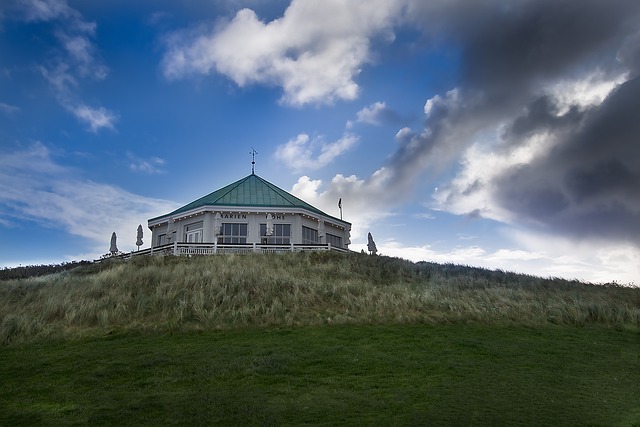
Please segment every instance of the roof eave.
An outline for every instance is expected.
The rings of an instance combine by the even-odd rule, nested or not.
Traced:
[[[148,220],[148,227],[160,225],[167,222],[171,219],[176,220],[181,220],[190,216],[194,216],[208,212],[226,212],[231,211],[251,213],[273,212],[278,211],[284,213],[304,213],[310,216],[342,226],[346,228],[351,228],[352,223],[327,214],[319,210],[315,211],[304,207],[276,206],[266,205],[262,206],[258,205],[251,206],[241,205],[205,205],[175,214],[174,212],[157,217]]]

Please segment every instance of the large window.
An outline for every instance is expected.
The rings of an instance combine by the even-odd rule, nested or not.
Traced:
[[[167,237],[167,235],[165,234],[161,234],[157,236],[157,246],[160,246],[168,244]]]
[[[203,223],[204,222],[200,221],[195,223],[187,225],[185,228],[185,241],[188,243],[202,243],[203,239]]]
[[[291,230],[291,224],[273,224],[273,233],[270,237],[266,235],[267,228],[266,224],[260,224],[260,235],[262,244],[290,244]]]
[[[303,226],[302,229],[302,243],[305,244],[315,244],[319,243],[319,240],[318,231],[314,229],[307,227]]]
[[[218,238],[218,243],[225,244],[242,244],[246,243],[247,239],[247,223],[223,223],[221,227],[221,234]]]
[[[327,233],[326,236],[326,242],[332,246],[338,247],[342,247],[342,238],[338,236],[331,234]]]

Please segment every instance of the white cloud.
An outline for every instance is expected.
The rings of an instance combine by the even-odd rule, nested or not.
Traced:
[[[558,109],[557,115],[559,116],[567,113],[571,107],[578,107],[583,108],[600,105],[616,86],[626,81],[628,77],[627,73],[621,73],[613,77],[606,76],[603,72],[597,70],[587,75],[579,78],[569,79],[563,79],[543,89],[543,91],[548,92],[557,103]]]
[[[295,138],[282,145],[278,146],[275,153],[275,157],[285,163],[290,168],[297,172],[308,170],[317,170],[329,164],[336,158],[349,149],[358,141],[358,137],[349,133],[345,133],[341,138],[334,142],[330,143],[325,143],[320,136],[311,140],[307,134],[302,133]]]
[[[500,204],[494,200],[492,181],[506,170],[519,164],[526,164],[534,157],[545,151],[552,142],[552,137],[548,135],[540,136],[536,135],[512,151],[493,151],[482,143],[477,143],[465,150],[461,156],[460,162],[461,168],[457,175],[446,185],[439,186],[433,195],[437,208],[459,215],[465,215],[475,211],[479,213],[482,217],[510,223],[517,219],[508,211],[500,208]]]
[[[22,110],[19,107],[8,104],[1,102],[0,103],[0,112],[6,114],[13,114],[18,112]]]
[[[352,223],[352,238],[357,239],[365,236],[375,222],[391,215],[394,207],[393,200],[399,195],[388,191],[388,185],[389,175],[387,170],[382,167],[366,180],[360,179],[354,175],[349,176],[337,175],[325,186],[321,180],[313,180],[306,176],[301,176],[292,188],[291,193],[329,214],[339,217],[338,200],[342,199],[344,219]]]
[[[224,74],[240,86],[256,83],[281,86],[284,92],[281,102],[299,106],[309,103],[331,103],[337,100],[351,100],[357,97],[359,89],[355,79],[363,65],[370,61],[370,44],[373,37],[386,35],[388,39],[392,38],[391,27],[401,7],[400,3],[383,0],[375,0],[364,3],[335,0],[316,2],[293,0],[282,17],[267,23],[260,21],[255,12],[249,9],[240,10],[231,21],[219,25],[212,30],[200,29],[175,33],[168,38],[168,48],[162,61],[163,72],[168,79],[180,78],[194,74],[206,75],[214,71]]]
[[[115,129],[116,114],[103,107],[91,108],[80,100],[77,94],[77,89],[83,79],[89,78],[99,80],[106,78],[109,69],[96,58],[97,49],[91,38],[95,37],[97,25],[93,22],[86,21],[76,9],[70,8],[65,0],[29,0],[20,4],[27,21],[48,21],[54,24],[53,33],[63,49],[54,50],[48,65],[39,65],[39,69],[42,75],[49,83],[58,102],[63,107],[89,126],[89,130],[95,133],[102,128]]]
[[[474,235],[469,235],[461,233],[459,233],[455,236],[457,236],[458,240],[464,241],[468,241],[477,239],[479,237]]]
[[[57,35],[71,59],[77,64],[78,72],[80,76],[89,76],[101,81],[106,77],[108,72],[107,67],[97,61],[94,57],[95,46],[85,33],[71,35],[60,31]],[[93,31],[88,34],[93,34]]]
[[[383,102],[377,102],[364,108],[357,113],[357,121],[360,122],[376,125],[380,124],[382,120],[381,116],[383,115],[386,109],[386,104]]]
[[[519,233],[517,240],[524,245],[521,249],[503,248],[493,251],[489,251],[478,245],[460,246],[450,249],[439,249],[428,245],[418,246],[406,246],[394,240],[376,243],[380,254],[406,259],[414,262],[423,261],[441,263],[450,263],[474,266],[494,270],[498,269],[542,277],[558,277],[581,280],[596,283],[609,283],[614,282],[625,284],[640,283],[640,267],[629,269],[629,265],[640,266],[640,250],[631,246],[604,247],[594,252],[592,247],[581,246],[566,240],[551,236],[542,236],[525,233]],[[351,250],[366,249],[366,241],[351,244]],[[554,243],[549,245],[550,240]]]
[[[73,14],[73,10],[67,4],[66,0],[25,0],[20,3],[22,9],[25,14],[25,19],[28,21],[48,21],[62,17],[65,17]]]
[[[499,262],[506,261],[524,261],[537,260],[545,258],[543,254],[535,252],[530,252],[519,249],[500,249],[484,259],[488,261],[495,261]]]
[[[115,130],[115,124],[117,117],[115,113],[103,107],[99,107],[95,108],[85,105],[74,96],[74,89],[78,84],[78,80],[70,70],[68,65],[63,62],[59,62],[55,68],[48,69],[41,65],[40,70],[43,76],[50,84],[59,103],[81,121],[88,124],[90,132],[96,133],[102,128],[106,128]]]
[[[398,142],[400,142],[408,138],[409,138],[412,133],[411,129],[407,127],[403,127],[396,133],[395,137]]]
[[[455,88],[447,92],[444,98],[439,95],[436,95],[431,98],[427,100],[424,106],[424,112],[427,117],[431,116],[433,110],[437,108],[453,108],[457,106],[461,99],[459,89]]]
[[[413,217],[417,219],[424,220],[432,220],[436,219],[436,216],[431,213],[427,212],[426,213],[422,213],[414,214]]]
[[[516,244],[526,251],[541,254],[547,262],[537,270],[527,271],[532,274],[562,277],[573,277],[578,279],[601,283],[616,281],[621,284],[640,283],[640,249],[628,243],[620,243],[616,242],[608,243],[590,240],[577,241],[555,235],[519,230],[510,230],[509,234]]]
[[[41,65],[39,68],[44,78],[48,81],[55,93],[58,99],[63,102],[68,98],[72,88],[77,85],[77,80],[71,73],[67,64],[60,61],[54,68],[47,68]]]
[[[127,153],[129,160],[129,169],[133,172],[138,173],[149,174],[147,175],[161,174],[165,172],[163,168],[166,162],[165,160],[154,156],[147,159],[138,158],[131,153]]]
[[[112,112],[102,107],[94,108],[84,105],[79,105],[75,106],[70,106],[69,108],[77,118],[89,125],[89,129],[94,133],[95,133],[102,128],[106,128],[115,130],[114,124],[117,119],[116,115]]]
[[[430,245],[416,246],[404,246],[396,241],[392,240],[376,244],[380,254],[395,257],[406,259],[415,262],[424,261],[442,263],[454,263],[468,265],[479,265],[478,263],[487,252],[479,246],[473,246],[459,247],[446,251],[440,251],[434,250]],[[356,249],[357,245],[353,248]]]
[[[121,250],[128,251],[135,249],[135,232],[139,223],[145,226],[148,219],[174,209],[179,206],[173,202],[141,196],[108,184],[94,182],[77,176],[69,169],[56,163],[51,157],[49,150],[43,144],[37,143],[27,150],[3,153],[0,157],[0,220],[6,224],[16,220],[36,222],[48,227],[61,228],[70,234],[82,237],[96,245],[96,252],[90,255],[96,257],[107,252],[111,233],[115,230],[120,239],[118,245]]]

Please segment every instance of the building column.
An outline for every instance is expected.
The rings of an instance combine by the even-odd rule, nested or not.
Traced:
[[[261,218],[261,214],[252,213],[247,215],[247,243],[260,243],[260,236],[259,225]]]
[[[184,231],[184,226],[183,221],[179,221],[175,223],[175,230],[173,243],[182,242],[185,240]]]
[[[296,212],[293,216],[291,235],[291,243],[296,244],[302,244],[302,215]]]
[[[156,245],[158,237],[158,231],[157,233],[158,227],[153,227],[151,230],[151,247],[152,249]]]
[[[213,227],[214,215],[212,212],[205,212],[203,220],[203,243],[212,243],[215,239]]]

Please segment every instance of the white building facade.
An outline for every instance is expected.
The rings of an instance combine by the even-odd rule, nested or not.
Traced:
[[[148,226],[152,233],[151,252],[160,250],[194,254],[216,253],[221,251],[234,252],[300,250],[349,250],[351,224],[325,213],[252,173],[246,177],[167,214],[148,220]]]

